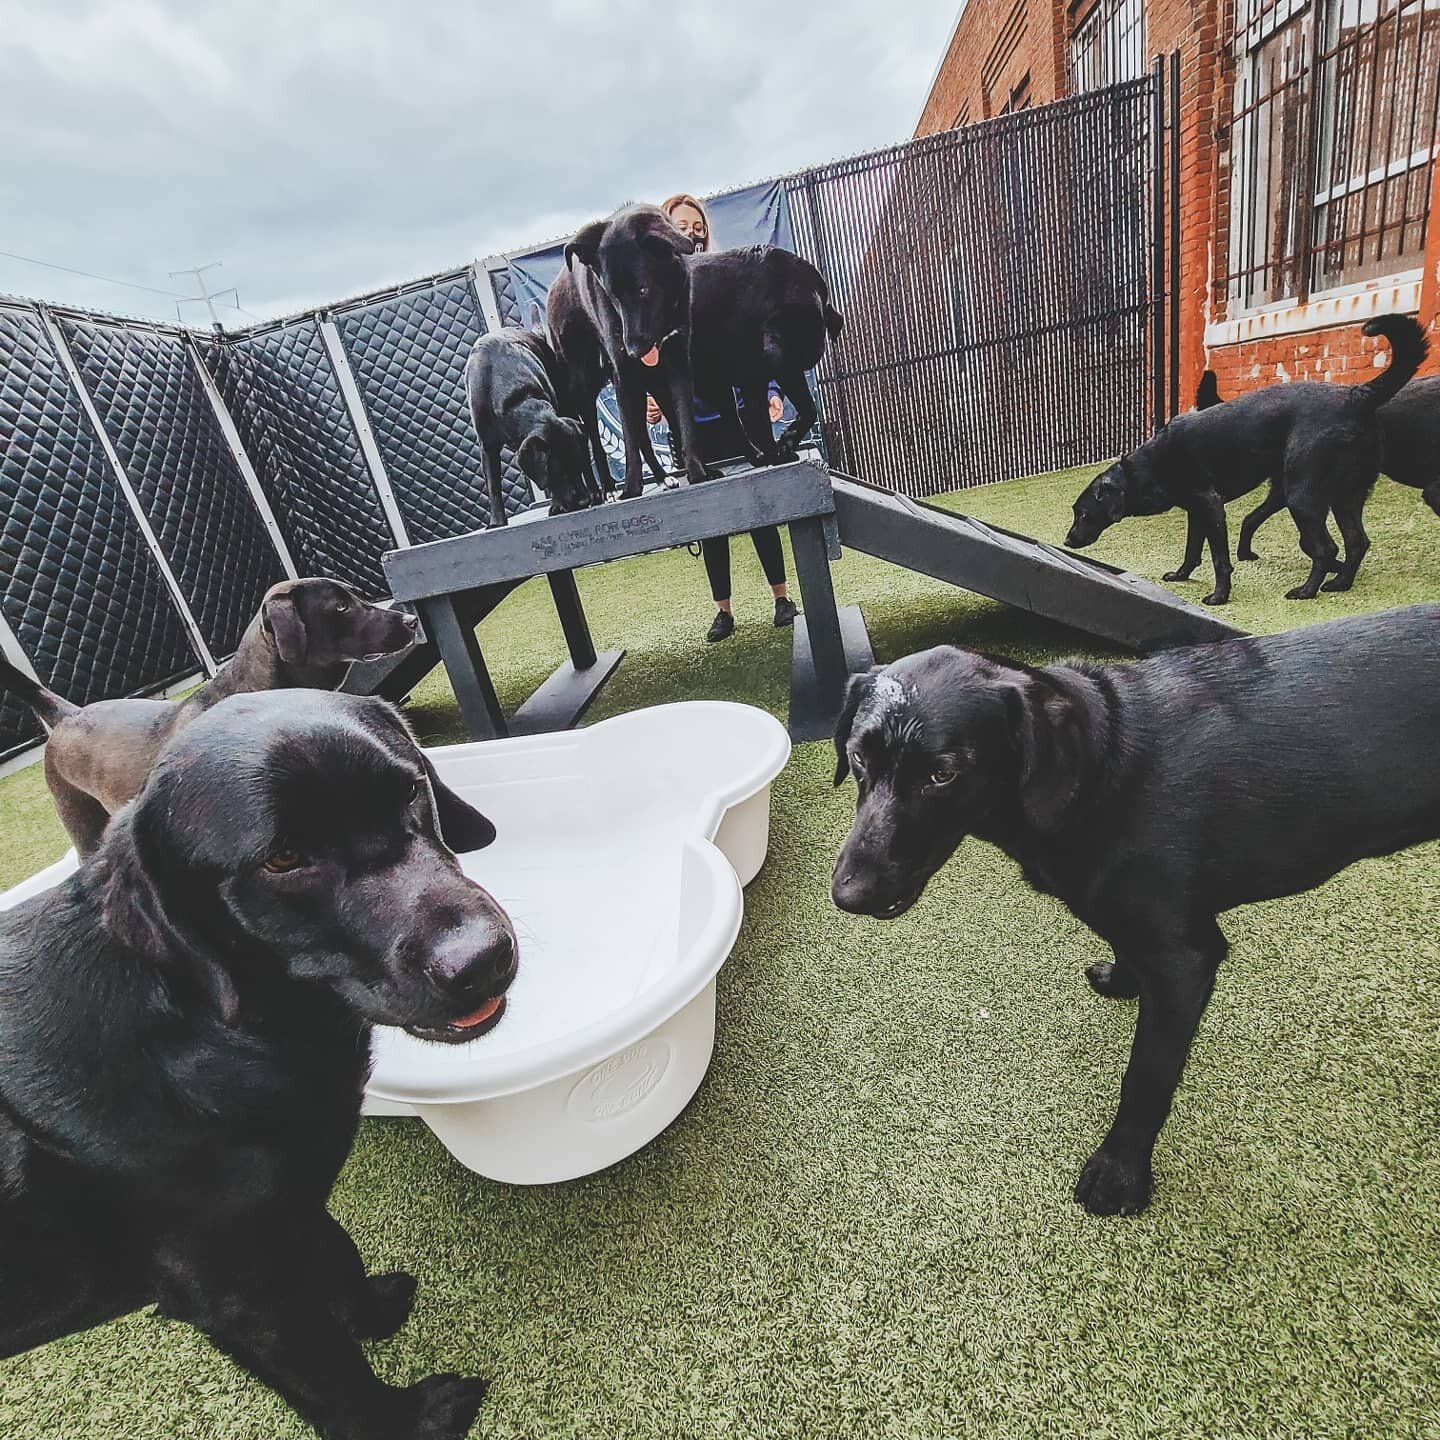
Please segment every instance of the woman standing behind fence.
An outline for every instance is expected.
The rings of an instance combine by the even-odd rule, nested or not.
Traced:
[[[694,409],[698,452],[705,463],[713,463],[747,453],[743,433],[714,403],[697,394]],[[702,541],[702,553],[717,613],[705,638],[710,643],[730,637],[735,627],[731,598],[730,536],[722,536]],[[792,626],[798,610],[787,594],[785,562],[778,529],[772,524],[750,534],[774,598],[774,626]],[[680,230],[694,242],[697,251],[709,251],[711,240],[708,216],[701,202],[690,194],[671,195],[660,207]],[[650,397],[647,412],[652,424],[660,419],[659,408]],[[778,404],[778,395],[772,392],[771,406]]]

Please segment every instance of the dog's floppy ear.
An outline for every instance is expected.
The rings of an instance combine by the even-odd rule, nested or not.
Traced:
[[[307,647],[306,631],[293,598],[289,593],[266,600],[262,612],[262,628],[272,637],[279,657],[286,664],[299,665],[304,663]]]
[[[873,667],[869,672],[851,676],[843,707],[837,722],[834,737],[836,756],[836,767],[833,782],[836,787],[842,785],[851,772],[848,749],[849,740],[854,720],[861,702],[874,688],[874,677],[881,667]]]
[[[1008,691],[1007,702],[1019,752],[1019,799],[1026,821],[1044,835],[1058,832],[1089,770],[1089,739],[1083,703],[1046,680],[1034,677]]]
[[[143,794],[115,814],[106,830],[98,863],[105,866],[102,906],[103,926],[120,944],[157,964],[169,984],[178,982],[203,994],[227,1023],[238,1015],[238,995],[233,982],[212,943],[187,921],[173,893],[184,888],[166,881],[167,865],[174,853],[174,844],[155,832],[164,825],[168,809],[162,802],[147,804]]]
[[[416,746],[426,772],[435,804],[436,815],[442,839],[452,851],[461,854],[485,848],[496,839],[496,829],[491,821],[447,787],[440,778],[428,756]]]
[[[543,436],[533,431],[521,444],[516,453],[517,462],[522,471],[531,479],[541,483],[545,477],[545,468],[544,461],[548,453],[548,446]]]
[[[1201,411],[1221,405],[1223,401],[1218,389],[1218,378],[1213,370],[1207,369],[1203,373],[1197,389],[1195,400],[1195,410]]]
[[[609,222],[604,220],[593,222],[579,230],[566,245],[564,249],[564,258],[567,269],[572,268],[572,261],[578,259],[586,265],[593,266],[598,256],[598,250]]]

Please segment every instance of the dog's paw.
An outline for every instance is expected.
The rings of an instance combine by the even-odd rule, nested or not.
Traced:
[[[1182,582],[1189,581],[1192,577],[1192,572],[1181,570],[1176,570],[1163,574],[1161,578],[1167,582]]]
[[[1289,600],[1313,600],[1319,591],[1304,585],[1293,588],[1285,593],[1285,598]]]
[[[1247,546],[1244,546],[1237,549],[1236,558],[1242,561],[1257,561],[1260,557],[1253,549]]]
[[[348,1327],[357,1340],[387,1340],[400,1330],[408,1319],[413,1307],[418,1283],[415,1277],[405,1272],[390,1272],[367,1277],[365,1296],[361,1304],[345,1317]]]
[[[1139,982],[1133,972],[1123,965],[1109,962],[1100,962],[1088,966],[1085,973],[1092,988],[1097,994],[1110,998],[1136,998],[1139,994]]]
[[[1337,574],[1323,583],[1320,588],[1326,592],[1341,592],[1349,590],[1353,582],[1352,577],[1346,577]]]
[[[407,1440],[465,1440],[477,1417],[488,1389],[488,1381],[451,1374],[436,1374],[410,1388],[416,1400],[415,1426],[407,1433]]]
[[[1074,1199],[1093,1215],[1134,1215],[1144,1210],[1149,1203],[1152,1187],[1151,1167],[1147,1157],[1113,1153],[1102,1148],[1094,1153],[1083,1169],[1074,1190]]]
[[[640,498],[643,492],[643,482],[636,483],[632,486],[628,481],[619,494],[620,500],[626,500]]]
[[[1230,603],[1230,592],[1228,588],[1222,591],[1218,589],[1213,591],[1202,598],[1202,603],[1208,606],[1215,606]]]

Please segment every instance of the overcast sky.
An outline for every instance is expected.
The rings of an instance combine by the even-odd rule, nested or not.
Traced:
[[[0,250],[171,291],[188,288],[166,272],[221,259],[210,286],[236,286],[244,309],[268,317],[553,237],[630,199],[657,199],[677,189],[713,191],[909,137],[956,14],[956,0],[727,0],[705,5],[632,0],[112,0],[0,0]],[[174,320],[174,300],[0,257],[0,291]],[[230,308],[221,318],[240,326],[249,318]]]

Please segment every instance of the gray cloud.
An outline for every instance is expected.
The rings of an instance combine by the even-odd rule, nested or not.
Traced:
[[[717,189],[907,137],[954,16],[954,0],[815,0],[805,5],[738,0],[703,7],[638,0],[544,0],[480,6],[440,0],[248,0],[105,0],[101,3],[0,0],[0,113],[6,140],[0,164],[0,249],[165,289],[182,288],[167,271],[223,258],[211,285],[236,285],[247,310],[273,315],[554,236],[629,199]],[[0,258],[0,289],[173,320],[171,301]]]

